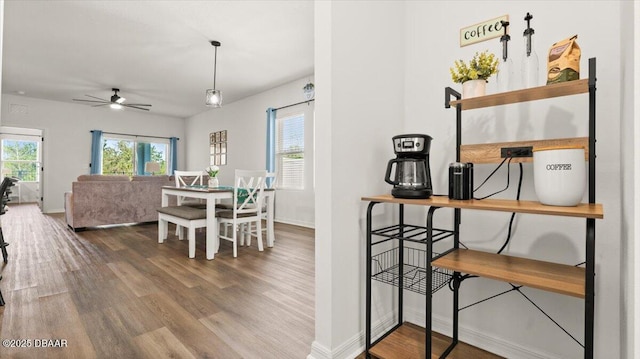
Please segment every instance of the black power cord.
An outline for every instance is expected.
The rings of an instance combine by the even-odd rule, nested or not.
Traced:
[[[509,188],[510,180],[510,164],[513,157],[508,157],[503,160],[496,168],[474,191],[475,192],[483,186],[488,180],[490,178],[498,171],[504,163],[508,158],[507,167],[507,183],[505,187],[501,190],[495,192],[491,194],[487,195],[483,197],[477,198],[473,198],[477,200],[482,200],[493,196],[499,193],[503,192]]]
[[[474,192],[481,188],[501,167],[507,160],[507,183],[505,188],[492,194],[479,198],[473,198],[479,200],[485,199],[504,191],[509,187],[510,172],[509,170],[511,161],[513,157],[508,157],[503,160],[492,172],[474,191]],[[449,290],[453,291],[455,287],[459,287],[463,280],[479,277],[476,275],[467,274],[463,275],[459,274],[456,276],[452,276],[448,283]],[[509,223],[507,237],[504,243],[497,253],[500,254],[506,247],[509,243],[511,238],[513,224],[516,214],[514,211],[511,215]],[[523,167],[522,163],[519,163],[519,176],[516,200],[520,199],[523,177]]]
[[[515,217],[516,213],[514,211],[511,215],[508,228],[508,232],[507,237],[504,244],[503,245],[497,253],[498,254],[500,254],[506,247],[510,241],[512,232],[512,227]],[[516,200],[520,200],[521,189],[523,177],[523,167],[522,163],[519,163],[519,173],[520,171],[518,186],[517,191]]]

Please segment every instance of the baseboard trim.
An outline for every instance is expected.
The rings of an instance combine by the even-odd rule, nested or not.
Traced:
[[[316,341],[313,341],[310,354],[307,357],[307,359],[330,359],[331,357],[331,350],[330,350]]]
[[[549,353],[512,343],[493,336],[490,336],[479,331],[465,326],[459,325],[459,340],[492,353],[508,358],[529,359],[563,359],[555,354]],[[432,330],[450,336],[452,330],[453,324],[451,319],[438,315],[432,314]],[[405,307],[405,320],[420,326],[424,326],[425,318],[424,312]]]
[[[364,352],[365,348],[365,335],[364,331],[361,331],[344,342],[334,350],[330,350],[315,341],[312,343],[311,352],[307,357],[307,359],[349,359],[354,358]],[[372,323],[372,338],[376,339],[395,325],[397,316],[396,313],[391,313],[374,323]]]
[[[275,220],[274,218],[274,222],[292,225],[308,228],[313,229],[315,229],[315,225],[314,223],[287,219],[276,218]]]
[[[507,358],[530,359],[563,359],[555,354],[544,352],[509,342],[483,333],[469,327],[459,326],[459,339],[466,343]],[[365,345],[364,330],[338,346],[335,350],[331,350],[316,341],[312,342],[311,352],[306,359],[345,359],[354,358],[364,352]],[[391,328],[396,324],[397,312],[394,311],[372,325],[372,335],[374,340]],[[452,328],[452,321],[448,318],[433,314],[432,329],[437,332],[450,335]],[[425,321],[424,312],[405,307],[405,321],[423,326]]]

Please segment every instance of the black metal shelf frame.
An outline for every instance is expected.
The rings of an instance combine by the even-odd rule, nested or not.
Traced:
[[[372,230],[372,211],[377,202],[370,202],[367,211],[366,253],[367,257],[366,278],[366,310],[365,349],[366,357],[370,358],[370,349],[389,335],[403,324],[403,291],[408,290],[425,295],[426,333],[431,333],[431,315],[432,295],[456,277],[460,273],[430,266],[432,261],[451,252],[459,247],[459,234],[458,230],[459,216],[454,216],[454,230],[447,230],[433,227],[433,216],[438,207],[430,207],[427,213],[426,226],[413,225],[404,223],[404,204],[399,204],[399,224]],[[371,289],[373,280],[388,283],[397,288],[398,302],[398,319],[395,325],[372,342],[371,331]],[[453,242],[449,248],[441,253],[433,252],[433,244],[450,238]],[[393,247],[376,255],[372,254],[373,246],[395,240]],[[454,330],[455,336],[446,351],[441,355],[442,359],[457,345],[457,330]],[[426,358],[431,356],[431,335],[426,335],[427,345],[425,350]],[[405,242],[417,244],[425,248],[405,247]],[[374,236],[383,238],[374,242]]]
[[[585,359],[593,359],[594,345],[595,267],[595,219],[589,218],[586,221],[585,246],[586,251],[585,292],[584,327],[584,344],[582,344],[537,306],[533,304],[575,341],[583,347]],[[588,165],[588,191],[589,203],[596,204],[596,95],[596,58],[589,58],[589,78],[588,83],[589,105],[589,117],[588,130],[589,134]],[[458,330],[458,314],[460,310],[459,305],[459,288],[461,283],[458,272],[455,271],[453,281],[454,300],[453,307],[453,332],[454,342],[457,342]],[[456,159],[460,162],[460,148],[462,144],[462,105],[456,104]],[[448,86],[445,90],[445,107],[449,109],[451,96],[460,101],[461,95]],[[461,209],[455,209],[455,231],[459,231]],[[426,340],[427,354],[431,351],[431,338],[427,336]],[[456,241],[456,249],[459,245],[459,241]],[[520,288],[512,285],[516,289]],[[430,312],[430,307],[426,310]],[[443,354],[441,358],[447,356]]]
[[[410,279],[407,283],[406,278],[414,274],[410,260],[405,271],[405,254],[404,245],[405,241],[425,244],[424,258],[436,259],[460,247],[459,231],[461,220],[461,209],[454,208],[453,230],[445,230],[433,228],[433,215],[439,207],[429,207],[426,223],[425,227],[404,224],[404,205],[399,203],[399,224],[372,231],[372,208],[380,202],[370,202],[367,210],[366,259],[366,306],[365,349],[366,357],[370,358],[370,349],[389,335],[403,324],[403,289],[413,290],[425,295],[425,358],[431,358],[432,339],[430,334],[432,329],[432,295],[440,288],[427,290],[426,283],[431,283],[440,273],[434,272],[430,261],[426,261],[420,278],[426,284],[416,291]],[[589,218],[586,221],[585,246],[586,250],[585,263],[584,353],[584,359],[593,359],[594,345],[595,270],[595,219]],[[398,321],[394,326],[372,343],[371,338],[371,292],[372,280],[389,282],[398,288]],[[596,58],[590,58],[588,87],[589,101],[589,122],[588,179],[589,203],[596,204]],[[372,246],[396,239],[399,245],[393,248],[397,267],[380,265],[382,269],[373,274],[373,265]],[[459,303],[460,272],[446,273],[451,280],[453,295],[453,316],[452,341],[439,358],[446,358],[458,342],[458,320],[460,308]],[[462,107],[457,103],[456,108],[456,161],[460,161],[460,148],[462,144]],[[453,247],[442,253],[433,255],[433,243],[453,236]],[[461,95],[448,86],[445,90],[445,107],[449,109],[451,96],[460,101]],[[381,240],[373,242],[373,236],[381,236]],[[380,262],[381,257],[376,259]],[[384,268],[388,269],[386,274]]]

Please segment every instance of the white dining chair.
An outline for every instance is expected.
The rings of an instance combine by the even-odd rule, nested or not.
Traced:
[[[262,230],[262,208],[264,201],[264,190],[266,175],[266,171],[262,170],[257,171],[241,170],[235,170],[235,183],[232,209],[218,211],[216,215],[219,227],[226,227],[231,230],[230,234],[227,229],[222,233],[218,233],[218,238],[227,240],[233,242],[233,256],[237,258],[238,234],[242,236],[247,235],[256,237],[259,251],[263,251]],[[247,224],[248,231],[242,231],[239,227],[243,224]],[[252,223],[255,223],[255,230],[252,230]]]
[[[203,181],[204,171],[184,171],[174,170],[175,185],[176,187],[193,186],[203,186],[204,180]],[[181,196],[177,196],[177,205],[179,206],[183,205],[196,207],[199,208],[206,208],[206,204],[202,200],[198,199],[188,198]],[[183,236],[180,233],[184,226],[176,225],[176,235],[179,235],[182,240]]]
[[[176,187],[197,186],[203,186],[204,180],[203,181],[204,171],[181,171],[175,170],[174,173],[175,183]],[[182,196],[177,196],[177,205],[202,204],[201,200],[189,199]]]
[[[265,189],[270,189],[274,191],[276,187],[277,181],[277,172],[268,172],[266,175],[265,185]],[[265,222],[265,226],[263,226],[262,230],[265,235],[267,235],[269,223],[268,222],[268,210],[266,200],[263,202],[262,209],[261,217]],[[275,208],[275,191],[270,194],[270,201],[274,201],[274,210]],[[240,239],[240,244],[241,246],[245,244],[245,236],[243,235]],[[251,236],[247,236],[247,246],[251,246]],[[243,225],[241,229],[244,234],[246,230]],[[275,237],[272,241],[275,242]],[[273,245],[272,243],[268,245]],[[273,230],[273,228],[270,229]]]

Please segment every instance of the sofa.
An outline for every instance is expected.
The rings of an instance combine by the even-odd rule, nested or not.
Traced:
[[[65,216],[67,225],[75,231],[94,226],[158,221],[158,217],[156,209],[161,206],[161,192],[162,186],[175,186],[175,178],[168,176],[136,176],[130,177],[126,175],[80,175],[72,185],[72,192],[65,192]],[[170,204],[175,203],[175,198],[170,198]]]

